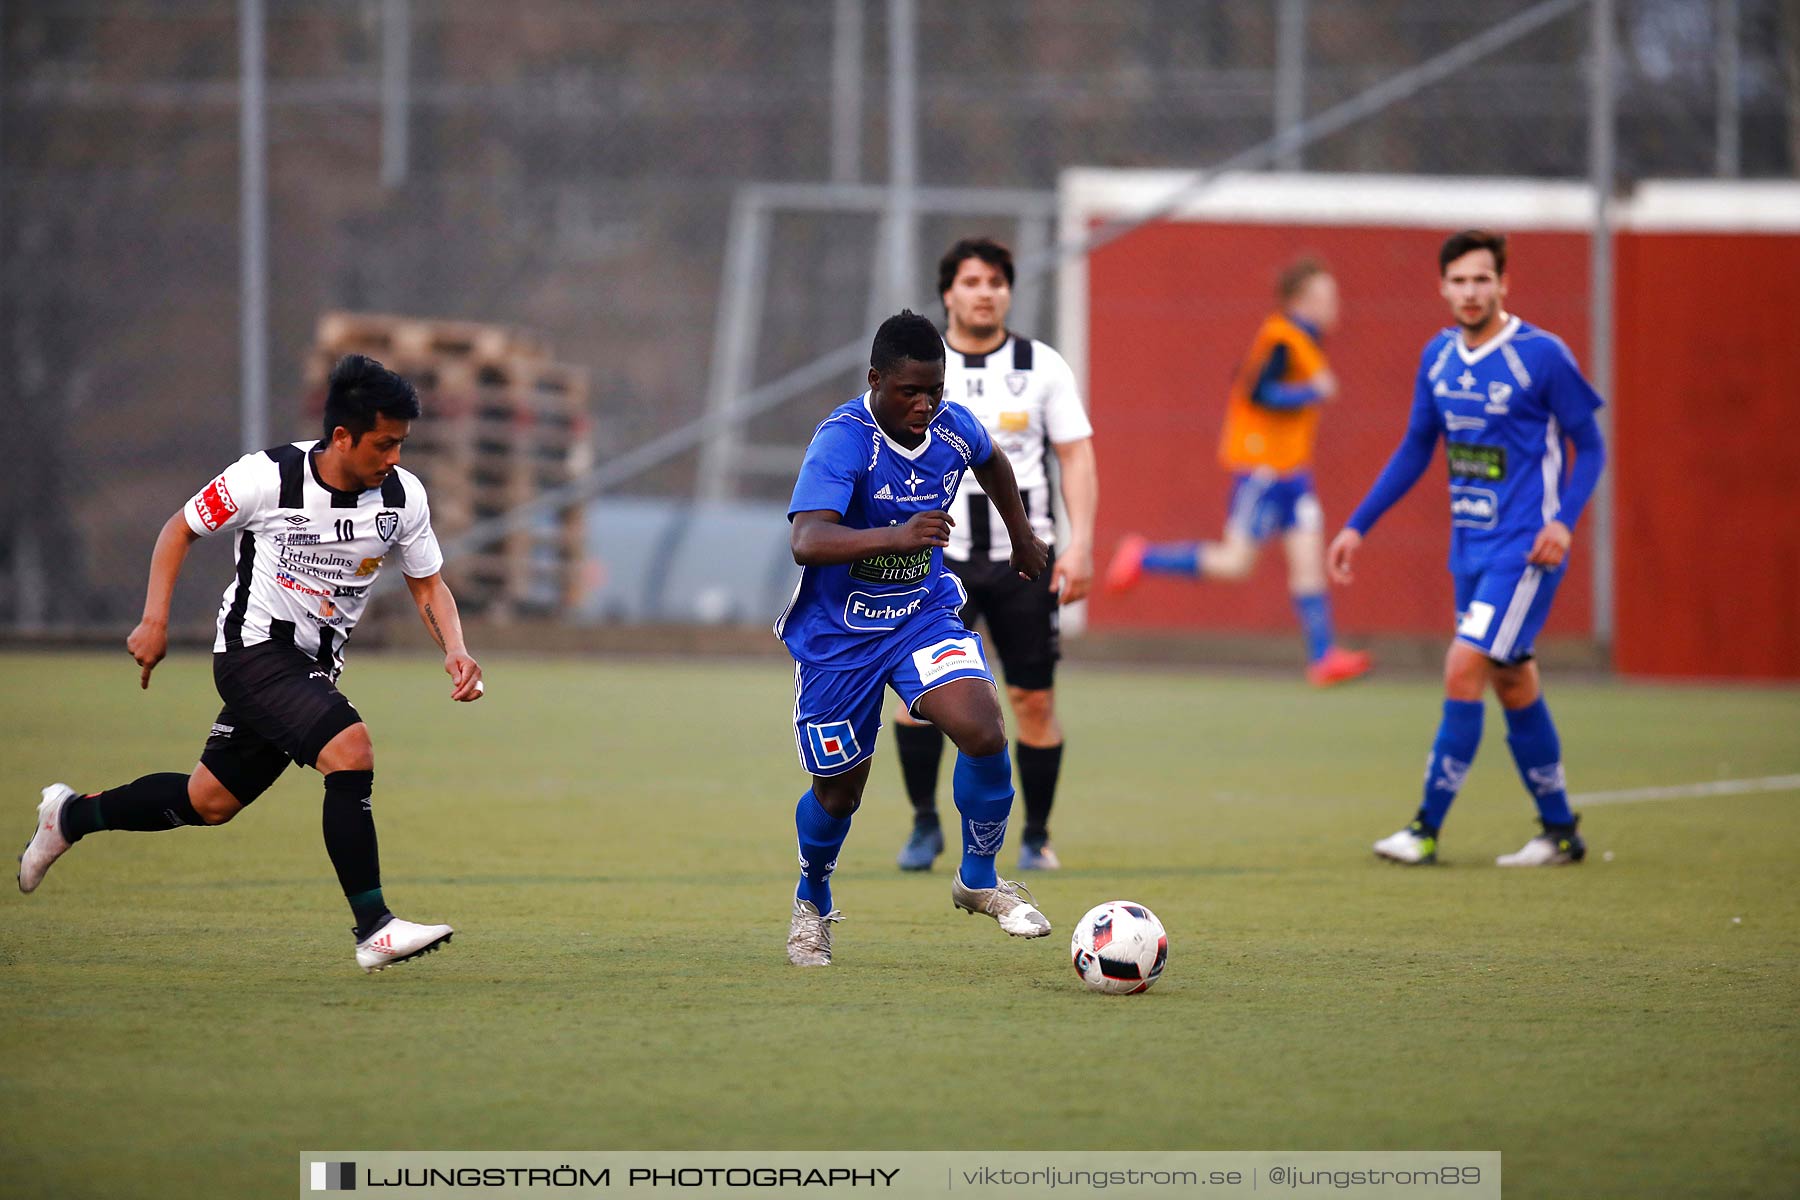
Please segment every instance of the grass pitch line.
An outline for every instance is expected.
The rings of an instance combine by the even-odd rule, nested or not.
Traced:
[[[1570,796],[1571,803],[1585,806],[1655,800],[1800,790],[1800,774],[1793,774],[1746,779],[1594,792]]]

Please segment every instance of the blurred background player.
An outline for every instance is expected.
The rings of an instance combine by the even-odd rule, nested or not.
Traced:
[[[1012,540],[979,479],[967,479],[949,507],[953,521],[943,563],[961,580],[969,597],[960,618],[972,628],[980,618],[1001,663],[1016,728],[1014,748],[1025,812],[1018,869],[1055,869],[1061,865],[1049,841],[1049,824],[1066,740],[1055,710],[1054,674],[1059,655],[1059,607],[1085,598],[1093,580],[1092,546],[1098,486],[1091,427],[1068,363],[1049,345],[1006,329],[1015,275],[1010,249],[983,237],[958,241],[939,259],[938,288],[946,311],[946,395],[975,414],[1010,461],[1035,536],[1052,545],[1051,570],[1034,580],[1022,579],[1011,566]],[[944,739],[937,727],[915,721],[903,706],[896,710],[894,734],[902,776],[914,810],[914,829],[896,861],[902,870],[927,870],[945,847],[935,795]],[[1060,552],[1054,548],[1055,525],[1046,448],[1053,452],[1071,538]]]
[[[1003,843],[1014,794],[1002,711],[980,640],[958,618],[967,597],[959,580],[943,569],[942,554],[953,525],[946,508],[969,470],[995,503],[1012,539],[1011,569],[1030,579],[1046,570],[1049,548],[1034,535],[1008,460],[967,407],[944,400],[944,345],[931,321],[908,310],[882,323],[872,346],[867,393],[841,405],[814,431],[789,505],[793,559],[803,567],[800,583],[775,629],[796,661],[794,719],[799,759],[813,780],[795,808],[801,873],[793,904],[786,952],[794,966],[831,965],[831,925],[842,918],[831,902],[830,878],[866,784],[881,717],[883,687],[891,687],[913,715],[943,731],[959,748],[952,789],[962,821],[963,856],[951,890],[955,907],[992,916],[1011,935],[1035,939],[1052,927],[1017,885],[996,876],[995,860]]]
[[[1234,475],[1227,518],[1221,541],[1153,544],[1135,533],[1122,540],[1107,571],[1108,590],[1123,592],[1136,585],[1145,571],[1240,583],[1251,574],[1262,542],[1280,533],[1288,564],[1289,591],[1307,642],[1309,682],[1322,687],[1360,677],[1371,667],[1369,654],[1335,646],[1323,564],[1323,519],[1311,472],[1320,406],[1337,395],[1337,385],[1320,343],[1338,324],[1339,294],[1335,278],[1318,259],[1303,256],[1284,269],[1277,282],[1278,311],[1268,316],[1257,332],[1233,382],[1220,447],[1220,461]]]
[[[1491,685],[1505,712],[1509,744],[1522,781],[1537,805],[1543,830],[1519,851],[1496,859],[1501,866],[1544,866],[1580,862],[1586,851],[1568,802],[1559,736],[1543,697],[1532,648],[1564,573],[1574,526],[1604,467],[1604,445],[1594,413],[1603,404],[1560,339],[1506,312],[1506,238],[1472,229],[1451,236],[1440,249],[1440,290],[1457,324],[1428,341],[1418,370],[1408,427],[1399,447],[1329,549],[1330,571],[1337,583],[1351,583],[1353,556],[1376,521],[1411,488],[1428,465],[1440,433],[1445,440],[1452,524],[1449,564],[1455,587],[1456,631],[1446,657],[1443,715],[1427,764],[1422,805],[1410,825],[1373,845],[1376,855],[1408,865],[1435,862],[1439,829],[1474,759],[1482,733],[1485,692]],[[1576,451],[1572,466],[1564,462],[1565,439]]]
[[[19,889],[32,893],[56,859],[83,837],[104,830],[152,831],[227,823],[272,785],[291,761],[316,768],[324,777],[323,835],[355,922],[356,962],[368,972],[429,952],[452,938],[449,924],[421,925],[394,917],[383,900],[372,806],[373,748],[366,724],[336,685],[346,645],[388,554],[395,553],[423,622],[444,655],[453,701],[474,701],[483,695],[481,670],[465,649],[456,603],[439,573],[443,561],[422,483],[397,463],[420,404],[411,383],[370,359],[352,354],[331,371],[321,441],[296,442],[243,456],[166,521],[155,544],[143,617],[126,641],[147,690],[153,669],[166,656],[171,595],[190,547],[202,536],[236,533],[236,572],[220,603],[213,660],[214,682],[224,703],[192,773],[157,772],[110,790],[82,795],[60,782],[43,789],[36,830],[20,860]]]

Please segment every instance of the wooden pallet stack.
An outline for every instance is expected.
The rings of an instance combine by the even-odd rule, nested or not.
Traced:
[[[592,465],[587,369],[554,362],[548,343],[530,332],[503,326],[366,313],[330,312],[322,315],[306,370],[308,405],[314,415],[322,411],[330,369],[344,354],[363,353],[406,376],[419,390],[423,412],[406,444],[401,462],[425,481],[430,491],[434,527],[441,541],[451,542],[478,522],[501,515],[583,475]],[[462,608],[498,619],[560,613],[579,604],[586,581],[584,507],[575,504],[547,516],[485,548],[457,558],[445,568]]]

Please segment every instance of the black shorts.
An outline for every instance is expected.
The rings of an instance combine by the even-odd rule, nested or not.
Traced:
[[[1044,690],[1053,687],[1055,666],[1060,657],[1059,606],[1050,586],[1054,554],[1037,580],[1022,580],[1007,560],[980,559],[961,561],[945,558],[945,565],[962,581],[969,598],[959,615],[972,629],[978,617],[986,622],[986,640],[998,655],[1007,685],[1028,690]]]
[[[330,673],[296,647],[280,642],[265,642],[239,650],[215,653],[213,661],[214,682],[223,702],[200,760],[239,803],[248,804],[274,783],[290,761],[313,767],[320,752],[337,734],[363,720],[349,701],[338,691]]]

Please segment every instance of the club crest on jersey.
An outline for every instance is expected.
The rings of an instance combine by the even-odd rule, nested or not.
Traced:
[[[375,525],[378,534],[383,541],[391,541],[397,531],[400,519],[400,514],[393,510],[383,510],[377,514]]]
[[[238,507],[228,489],[223,475],[213,480],[194,500],[195,513],[208,531],[216,531],[238,512]]]
[[[960,481],[962,472],[958,470],[945,473],[942,483],[944,495],[944,501],[946,505],[953,499]]]
[[[1022,396],[1029,382],[1029,377],[1027,373],[1022,371],[1010,371],[1005,376],[1005,382],[1011,394],[1016,397]]]
[[[1490,414],[1505,415],[1509,411],[1508,402],[1513,392],[1512,386],[1503,381],[1495,380],[1488,383],[1488,400],[1484,410]]]
[[[806,728],[809,747],[815,764],[820,767],[846,766],[858,757],[858,746],[852,725],[848,720],[815,724],[809,723]]]

